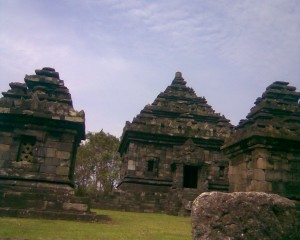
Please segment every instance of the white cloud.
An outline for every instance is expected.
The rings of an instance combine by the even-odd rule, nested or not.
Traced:
[[[87,113],[87,129],[93,131],[103,129],[120,136],[122,127],[126,120],[131,120],[147,104],[152,102],[156,96],[170,84],[176,71],[182,71],[189,85],[194,88],[199,96],[205,96],[216,111],[223,113],[236,123],[247,114],[254,101],[271,82],[278,80],[286,80],[300,88],[300,2],[296,0],[247,0],[243,1],[233,0],[229,2],[224,0],[212,1],[184,1],[180,0],[156,1],[129,0],[125,1],[109,0],[99,1],[95,0],[54,2],[29,0],[25,2],[20,0],[11,1],[1,0],[0,5],[0,69],[4,80],[0,81],[1,92],[7,90],[9,81],[22,81],[25,74],[34,74],[34,69],[52,65],[58,71],[71,91],[76,109],[84,109]]]

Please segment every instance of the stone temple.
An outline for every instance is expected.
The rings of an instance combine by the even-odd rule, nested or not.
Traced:
[[[97,199],[95,206],[102,208],[146,212],[158,212],[179,215],[189,214],[192,201],[201,193],[209,191],[235,192],[240,191],[253,191],[275,193],[293,200],[300,206],[300,93],[286,82],[275,82],[266,88],[265,92],[256,101],[246,118],[235,127],[223,116],[215,112],[203,97],[198,97],[192,88],[188,87],[180,72],[177,72],[174,79],[164,92],[160,93],[152,104],[148,105],[130,122],[125,125],[119,149],[122,158],[121,179],[118,188],[112,195]],[[53,68],[45,68],[36,71],[35,75],[25,76],[25,83],[10,83],[11,89],[4,93],[0,101],[0,216],[31,216],[61,219],[73,219],[97,221],[101,219],[108,220],[105,216],[97,216],[90,212],[88,199],[74,195],[74,169],[77,146],[85,137],[85,121],[84,112],[74,110],[69,90]]]
[[[259,191],[279,194],[291,199],[300,201],[300,103],[299,105],[300,94],[295,87],[289,86],[287,82],[275,82],[265,89],[267,90],[256,100],[255,105],[247,116],[247,119],[240,122],[231,138],[227,139],[223,148],[224,153],[229,157],[230,161],[229,177],[230,191]]]
[[[147,105],[131,122],[127,122],[124,129],[119,150],[122,158],[121,181],[118,188],[122,192],[120,203],[124,210],[134,211],[165,212],[172,214],[183,214],[188,213],[189,205],[202,192],[215,190],[228,191],[228,160],[220,149],[224,142],[231,134],[233,127],[225,117],[215,112],[203,97],[197,97],[193,89],[188,87],[180,72],[177,72],[174,79],[164,92],[160,93],[151,105]]]
[[[72,105],[72,100],[68,88],[64,86],[64,81],[60,80],[59,75],[53,68],[45,68],[36,71],[36,75],[25,75],[25,83],[10,83],[11,89],[4,93],[0,101],[0,214],[11,216],[30,216],[60,219],[97,220],[97,216],[89,211],[88,198],[82,198],[74,196],[74,168],[76,152],[78,145],[85,136],[85,117],[83,111],[75,111]]]

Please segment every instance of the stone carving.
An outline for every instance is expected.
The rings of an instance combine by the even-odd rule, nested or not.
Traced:
[[[34,148],[35,144],[35,140],[31,138],[32,139],[28,138],[26,139],[22,139],[21,143],[20,144],[19,157],[18,155],[17,161],[32,162],[34,162],[33,155]]]
[[[126,122],[119,150],[122,157],[123,163],[121,172],[122,180],[119,186],[119,190],[127,193],[122,195],[120,202],[126,205],[125,209],[129,210],[166,212],[174,214],[185,214],[185,205],[196,197],[201,192],[214,189],[224,191],[228,189],[227,173],[228,169],[228,159],[219,151],[225,139],[230,136],[232,126],[226,118],[216,113],[203,97],[198,97],[192,88],[187,87],[181,73],[177,72],[171,85],[167,87],[165,91],[159,94],[152,104],[148,105],[130,122]],[[125,198],[131,194],[134,202]],[[147,196],[144,201],[141,197],[142,193]],[[223,173],[223,177],[219,177],[220,168]],[[150,209],[143,207],[147,205]]]
[[[290,200],[275,194],[271,194],[255,192],[236,192],[234,193],[209,192],[201,194],[193,203],[192,210],[192,234],[194,240],[222,239],[263,239],[268,240],[295,239],[299,239],[300,233],[296,219],[296,211],[295,204]]]

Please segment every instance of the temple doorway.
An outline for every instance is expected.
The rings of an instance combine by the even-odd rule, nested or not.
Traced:
[[[183,187],[186,188],[197,188],[198,176],[198,168],[197,166],[193,166],[185,165],[184,168],[184,176]]]

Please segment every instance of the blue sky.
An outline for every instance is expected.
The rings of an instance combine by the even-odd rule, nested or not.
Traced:
[[[261,96],[266,87],[275,81],[288,81],[300,91],[300,0],[192,0],[188,1],[178,0],[120,0],[0,0],[0,70],[1,74],[0,91],[7,91],[10,82],[23,82],[25,74],[34,74],[34,70],[47,66],[55,68],[71,92],[75,110],[86,110],[86,131],[98,131],[103,130],[117,136],[121,135],[125,121],[131,121],[145,105],[152,103],[156,96],[170,84],[174,77],[176,71],[181,71],[189,86],[193,88],[198,96],[205,96],[209,104],[218,112],[225,115],[235,125],[246,116],[257,97]]]

